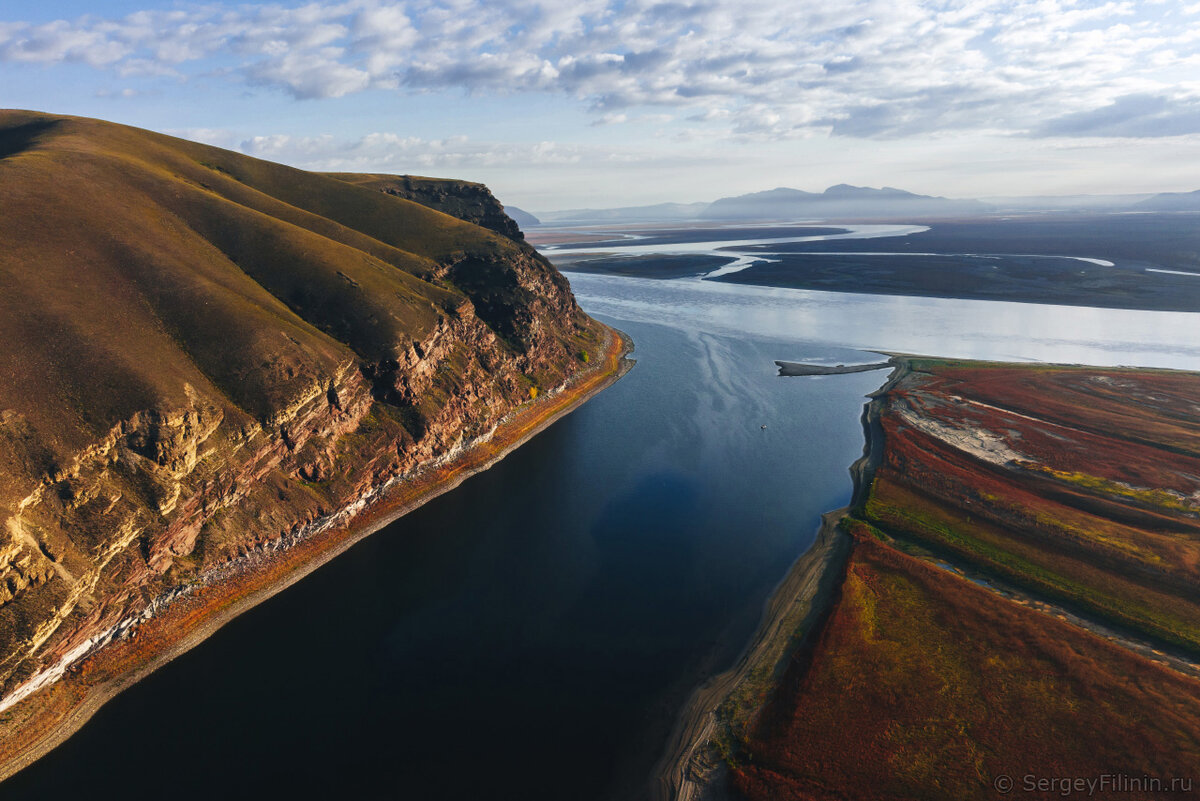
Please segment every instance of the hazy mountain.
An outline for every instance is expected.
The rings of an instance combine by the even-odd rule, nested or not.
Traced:
[[[506,206],[503,207],[504,212],[522,229],[533,227],[541,224],[541,220],[532,214],[514,206]]]
[[[921,195],[892,187],[876,188],[839,184],[818,193],[783,187],[718,200],[711,203],[663,203],[654,205],[603,209],[573,209],[538,213],[541,224],[665,222],[696,220],[821,220],[886,218],[923,219],[942,217],[963,217],[999,213],[1160,211],[1200,211],[1200,191],[1187,193],[1018,196],[985,197],[981,199],[951,198]],[[509,210],[511,216],[525,226],[524,222]]]
[[[1160,193],[1134,205],[1134,209],[1140,211],[1200,211],[1200,190],[1184,193]]]
[[[1053,196],[1016,196],[984,197],[979,200],[993,206],[997,212],[1017,211],[1022,212],[1103,212],[1128,210],[1136,204],[1151,197],[1148,193],[1136,194],[1063,195]]]
[[[699,215],[701,219],[852,219],[899,217],[911,218],[942,216],[977,215],[992,211],[991,207],[977,200],[925,196],[890,187],[879,189],[841,184],[827,188],[822,194],[787,188],[781,188],[734,197],[720,199],[711,204]]]

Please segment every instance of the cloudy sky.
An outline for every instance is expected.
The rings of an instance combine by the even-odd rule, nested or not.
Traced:
[[[814,190],[842,182],[953,196],[1189,191],[1200,188],[1200,2],[912,0],[708,0],[680,2],[641,0],[357,0],[258,4],[156,0],[0,0],[0,105],[98,117],[148,127],[311,169],[401,172],[484,180],[506,202],[534,211],[699,200],[782,186]]]

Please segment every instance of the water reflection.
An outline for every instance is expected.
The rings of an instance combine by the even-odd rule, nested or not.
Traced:
[[[1110,309],[1006,302],[839,293],[682,280],[668,281],[573,273],[568,276],[581,303],[589,311],[619,319],[661,323],[685,330],[783,339],[819,345],[965,358],[1160,367],[1200,370],[1200,315],[1192,313]]]

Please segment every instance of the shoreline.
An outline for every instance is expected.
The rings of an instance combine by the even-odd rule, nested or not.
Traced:
[[[737,715],[742,709],[722,710],[738,691],[756,689],[764,682],[773,682],[785,669],[791,656],[802,647],[829,605],[850,549],[850,537],[839,527],[849,507],[822,514],[822,524],[812,546],[797,559],[767,601],[758,628],[732,668],[712,676],[694,690],[678,718],[663,755],[654,769],[650,797],[656,801],[721,801],[728,797],[720,783],[729,768],[717,742],[727,728],[746,725],[750,718]]]
[[[935,656],[945,651],[955,653],[955,660],[965,653],[990,669],[994,660],[1004,681],[980,668],[967,674],[988,677],[980,686],[960,696],[970,699],[979,698],[981,688],[994,688],[1019,699],[1024,686],[1040,700],[1043,689],[1057,675],[1066,676],[1066,688],[1072,688],[1075,680],[1089,688],[1074,695],[1064,691],[1065,707],[1072,717],[1091,723],[1089,715],[1099,722],[1108,714],[1095,698],[1113,698],[1125,691],[1146,704],[1146,717],[1130,716],[1129,723],[1138,726],[1150,745],[1134,756],[1118,747],[1119,758],[1140,758],[1152,766],[1175,758],[1188,766],[1187,755],[1194,752],[1195,731],[1159,723],[1180,706],[1163,707],[1174,688],[1182,687],[1189,704],[1195,699],[1194,686],[1189,690],[1186,683],[1200,676],[1200,664],[1175,653],[1162,641],[1106,621],[1099,613],[1080,611],[1067,603],[990,573],[986,568],[962,561],[951,552],[939,551],[935,546],[902,539],[907,532],[902,527],[897,535],[865,513],[869,494],[885,471],[902,472],[891,460],[899,439],[890,425],[895,419],[888,395],[907,377],[919,380],[926,374],[969,384],[973,375],[947,377],[937,371],[939,366],[988,366],[1087,370],[1079,365],[1061,364],[1048,365],[914,356],[907,354],[888,354],[894,370],[882,386],[870,394],[861,418],[865,439],[863,456],[851,466],[855,487],[854,498],[844,513],[850,563],[840,571],[847,588],[834,594],[825,619],[817,621],[818,632],[832,622],[830,639],[821,638],[818,651],[807,650],[811,630],[801,633],[807,639],[792,662],[784,699],[781,704],[779,695],[766,713],[772,726],[758,726],[754,737],[719,751],[725,763],[694,779],[694,788],[677,797],[702,801],[724,801],[729,798],[734,778],[747,797],[770,799],[789,793],[824,792],[853,797],[876,782],[891,780],[896,774],[887,772],[891,754],[933,765],[929,772],[906,777],[917,783],[916,796],[922,795],[921,780],[947,797],[970,796],[949,782],[942,786],[941,777],[960,778],[955,771],[963,765],[953,752],[947,753],[939,740],[913,745],[914,737],[903,737],[891,742],[893,751],[881,750],[886,734],[877,742],[871,739],[874,732],[919,731],[934,714],[939,721],[967,721],[971,719],[956,716],[964,701],[949,699],[934,713],[922,707],[922,693],[929,686],[921,684],[920,676],[943,675],[929,668],[940,663],[933,658],[910,669],[903,653],[881,650],[900,639],[873,639],[877,628],[897,632],[897,621],[920,616],[907,614],[911,609],[904,604],[908,596],[895,592],[888,607],[894,617],[890,625],[881,613],[879,624],[873,614],[866,617],[867,622],[855,622],[855,611],[865,607],[862,597],[883,597],[872,577],[885,587],[888,565],[871,554],[889,553],[902,562],[894,562],[895,571],[904,576],[926,576],[930,586],[945,587],[943,614],[933,626],[941,626],[948,619],[968,619],[970,610],[978,608],[997,615],[1007,608],[1010,621],[1024,621],[1024,631],[1014,622],[1011,637],[1022,646],[1032,643],[1030,653],[1015,647],[1003,650],[1003,639],[986,641],[987,648],[978,645],[973,653],[965,644],[961,652],[952,651],[962,643],[972,642],[970,623],[962,623],[967,634],[953,628],[933,629],[946,637],[944,644],[917,636],[907,636],[906,643],[925,643]],[[962,782],[982,781],[980,792],[993,790],[991,778],[1004,775],[1002,770],[1029,752],[1020,732],[994,741],[972,735],[970,742],[987,742],[998,757],[984,769],[982,757],[977,765],[968,764],[962,772]],[[837,665],[857,656],[869,676],[872,669],[896,685],[883,681],[884,690],[848,693],[841,705],[827,706],[831,687],[840,687]],[[1106,730],[1102,725],[1088,729],[1085,724],[1074,739],[1065,740],[1083,745],[1075,752],[1065,746],[1059,749],[1067,756],[1060,756],[1049,746],[1043,749],[1052,759],[1075,758],[1087,760],[1103,746],[1103,737],[1093,743],[1094,732]],[[1022,409],[1012,414],[1029,419],[1036,425],[1054,425],[1059,417],[1043,417],[1062,409],[1053,405],[1054,395],[1048,392],[1049,406]],[[869,775],[857,764],[855,754],[866,752],[878,755],[869,763],[886,767]],[[1103,368],[1104,373],[1153,373],[1190,372],[1146,368]],[[824,737],[832,721],[852,720],[837,738]],[[1174,441],[1163,433],[1141,444],[1151,447]],[[847,777],[858,774],[872,777],[857,787],[843,782]],[[1007,653],[1019,662],[1014,666],[995,659],[994,653]],[[1058,630],[1058,636],[1049,636],[1046,642],[1038,644],[1037,634]],[[787,751],[802,742],[813,748],[814,754],[801,750]],[[1144,414],[1165,414],[1160,407],[1150,406]],[[1047,718],[1054,724],[1066,717],[1060,712]],[[974,631],[1008,631],[1002,625]],[[856,714],[869,723],[854,727]],[[876,572],[863,574],[864,565],[874,565]],[[1124,709],[1140,709],[1141,705],[1125,703]],[[822,741],[833,744],[822,751],[817,747]],[[896,672],[894,665],[904,661],[905,669]],[[1047,731],[1052,727],[1044,725],[1029,731]],[[1117,665],[1127,667],[1126,671],[1108,669]],[[770,701],[770,695],[761,694],[759,701]],[[714,752],[712,739],[707,742],[708,752]],[[1098,757],[1100,766],[1112,755]],[[987,431],[986,423],[979,423],[979,430]],[[797,682],[803,682],[806,689],[799,691]],[[882,651],[883,655],[873,662],[872,657]],[[912,405],[923,409],[918,398]],[[1078,423],[1096,425],[1092,419]],[[901,391],[915,391],[910,384]],[[1056,675],[1053,659],[1059,659]],[[885,441],[884,423],[890,436]],[[692,747],[705,747],[703,740]],[[977,606],[966,603],[973,597]],[[1142,397],[1129,390],[1127,395]],[[963,397],[974,398],[964,390]],[[904,792],[914,793],[911,785]],[[987,469],[986,463],[976,474]],[[821,723],[805,723],[817,719]]]
[[[532,404],[513,410],[486,440],[440,458],[406,478],[391,478],[311,526],[309,533],[283,548],[254,552],[244,565],[228,564],[214,567],[214,582],[174,596],[163,608],[144,620],[134,619],[135,623],[65,669],[63,676],[12,705],[0,720],[6,729],[13,716],[22,717],[0,743],[0,782],[41,758],[78,731],[104,704],[157,669],[200,644],[231,620],[288,588],[367,537],[489,467],[623,377],[636,362],[628,357],[635,347],[631,339],[617,329],[605,326],[609,335],[604,358]],[[11,737],[26,732],[28,736],[13,743]]]

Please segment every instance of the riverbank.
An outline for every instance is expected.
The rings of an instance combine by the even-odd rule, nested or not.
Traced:
[[[726,767],[708,771],[689,798],[721,798],[733,789],[741,798],[990,798],[1010,775],[1098,775],[1106,770],[1189,784],[1200,737],[1194,662],[1171,655],[1195,652],[1193,591],[1200,530],[1196,501],[1200,424],[1189,410],[1200,375],[1176,371],[952,361],[895,356],[896,370],[864,409],[865,455],[852,467],[856,495],[842,522],[848,554],[826,612],[805,635],[812,644],[776,670],[776,680],[749,699],[748,724],[721,754]],[[1115,730],[1131,734],[1115,747],[1097,733]],[[1021,728],[995,727],[994,721],[1020,713]]]
[[[414,474],[383,483],[330,517],[306,527],[301,533],[223,565],[200,578],[147,619],[136,622],[123,636],[74,664],[60,680],[27,697],[0,716],[0,777],[7,777],[52,749],[81,727],[107,700],[159,667],[198,644],[231,619],[304,577],[360,540],[496,462],[622,376],[633,364],[627,357],[633,344],[619,332],[609,329],[609,338],[594,365],[562,386],[517,409],[488,436]]]
[[[828,607],[849,551],[850,539],[839,527],[847,508],[826,514],[814,544],[797,560],[768,600],[760,626],[732,669],[711,678],[693,692],[669,739],[667,748],[654,773],[653,798],[657,801],[718,801],[724,798],[728,764],[735,742],[742,737],[762,699],[778,681],[793,654],[819,626],[820,619]]]
[[[777,685],[794,654],[819,632],[821,621],[828,612],[850,552],[851,539],[841,526],[852,507],[860,503],[881,454],[882,438],[878,434],[878,404],[864,404],[861,420],[865,438],[863,455],[848,467],[853,481],[852,506],[823,514],[821,527],[811,548],[799,557],[767,601],[760,625],[732,669],[712,677],[696,689],[681,713],[663,756],[654,771],[651,797],[656,801],[725,801],[728,796],[729,765],[738,746],[772,689]],[[870,396],[875,399],[899,381],[909,368],[904,358],[885,353],[890,361],[875,364],[832,367],[777,361],[781,376],[829,375],[893,368],[883,386]],[[785,372],[785,367],[801,368],[795,372]]]

